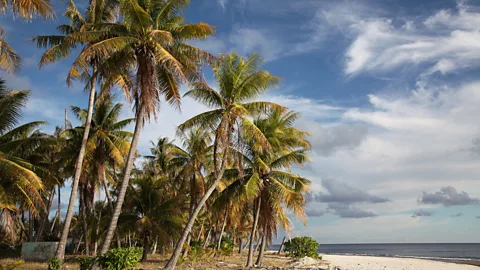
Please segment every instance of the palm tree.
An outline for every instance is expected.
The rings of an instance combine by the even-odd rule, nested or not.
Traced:
[[[192,90],[184,94],[214,109],[193,117],[178,127],[180,131],[197,128],[209,131],[213,131],[214,135],[213,163],[214,181],[196,206],[185,228],[181,237],[177,243],[173,254],[166,266],[166,269],[173,269],[178,261],[182,248],[192,228],[196,218],[205,203],[221,180],[225,169],[229,150],[231,146],[240,135],[256,140],[265,149],[269,149],[268,141],[258,128],[254,124],[249,117],[257,113],[263,112],[282,106],[269,102],[252,101],[270,87],[278,83],[279,78],[271,75],[267,70],[258,70],[263,61],[254,53],[249,59],[245,59],[235,53],[228,55],[222,55],[222,62],[214,68],[214,75],[220,90],[215,90],[203,82],[195,82]],[[217,158],[218,153],[222,153],[221,158]],[[221,164],[217,166],[220,159]]]
[[[38,47],[49,48],[41,58],[40,67],[48,63],[54,62],[68,57],[71,51],[79,45],[83,46],[83,52],[89,48],[94,41],[86,42],[78,38],[78,35],[86,31],[91,31],[95,25],[101,22],[113,22],[116,20],[115,1],[105,0],[91,0],[89,8],[87,9],[85,19],[81,14],[71,0],[65,14],[70,21],[70,25],[62,25],[57,28],[61,33],[61,35],[53,36],[37,36],[33,40],[37,42]],[[71,192],[69,200],[69,204],[59,244],[56,253],[56,257],[60,259],[64,258],[65,247],[73,214],[79,181],[82,171],[85,152],[89,134],[93,111],[94,98],[96,91],[97,66],[101,59],[97,57],[90,57],[87,59],[81,59],[87,61],[82,74],[75,68],[71,69],[67,78],[68,85],[70,85],[72,79],[76,77],[81,77],[88,82],[86,88],[89,88],[89,99],[87,115],[79,154],[76,163]],[[79,58],[75,61],[78,62]]]
[[[31,20],[35,15],[39,15],[43,17],[49,18],[53,17],[54,12],[54,8],[49,0],[24,0],[20,1],[16,0],[0,0],[0,12],[4,13],[8,10],[12,11],[15,17],[20,17],[25,20]],[[5,38],[6,34],[3,28],[0,27],[0,69],[3,69],[10,73],[18,71],[21,67],[21,58],[10,45],[6,42]]]
[[[1,218],[0,227],[0,231],[12,241],[16,239],[17,226],[22,225],[18,218],[18,211],[17,204],[22,204],[20,205],[34,215],[45,208],[42,196],[44,189],[44,184],[38,175],[39,169],[20,157],[34,152],[41,142],[46,139],[42,136],[25,136],[44,123],[40,121],[28,123],[17,127],[20,116],[21,110],[24,107],[30,91],[9,91],[5,89],[4,81],[0,79],[0,214]]]
[[[132,167],[141,130],[145,121],[155,116],[162,96],[171,104],[180,107],[180,101],[179,88],[181,83],[190,82],[201,78],[199,64],[213,61],[213,56],[197,48],[187,44],[186,41],[205,38],[213,33],[213,27],[205,23],[191,24],[182,24],[183,19],[180,15],[181,9],[188,5],[189,0],[158,0],[152,1],[125,0],[119,1],[123,22],[112,24],[97,24],[94,31],[87,31],[77,36],[86,42],[93,41],[95,42],[82,52],[78,61],[74,62],[74,73],[81,74],[88,65],[88,59],[95,57],[106,60],[98,69],[100,75],[109,82],[123,85],[132,86],[125,94],[134,99],[136,122],[134,132],[114,212],[100,252],[102,255],[108,251],[118,220],[128,186]],[[104,39],[98,41],[99,36]],[[131,80],[136,81],[134,85]]]
[[[132,118],[118,121],[123,105],[119,103],[114,103],[114,97],[104,92],[95,98],[94,110],[92,118],[90,135],[87,144],[80,183],[80,213],[90,212],[93,205],[96,188],[99,185],[104,187],[105,194],[112,214],[113,212],[113,205],[107,180],[111,183],[115,182],[114,178],[107,169],[108,165],[113,168],[124,166],[124,157],[127,155],[130,144],[129,140],[132,136],[131,132],[122,130],[136,119]],[[82,121],[83,125],[74,129],[69,131],[73,141],[70,145],[69,152],[75,155],[69,159],[74,160],[77,159],[80,137],[84,132],[86,119],[89,111],[75,106],[72,106],[72,110],[78,119]],[[84,230],[87,231],[86,219],[86,215],[81,214]],[[85,240],[89,239],[85,236]]]
[[[133,180],[127,192],[125,205],[126,211],[119,217],[123,226],[129,226],[139,233],[143,239],[143,252],[142,261],[146,262],[151,237],[156,238],[163,247],[165,245],[181,232],[183,220],[182,215],[183,207],[181,206],[182,196],[173,196],[164,189],[165,184],[169,179],[157,174],[149,169],[150,164],[145,164],[143,171],[139,171]]]
[[[254,199],[254,221],[251,231],[247,267],[251,267],[253,263],[253,239],[256,234],[258,223],[262,229],[262,238],[260,252],[256,264],[261,266],[263,255],[263,251],[266,244],[276,232],[278,221],[288,233],[290,226],[290,222],[283,210],[284,206],[293,210],[295,215],[305,220],[303,207],[306,203],[305,196],[311,181],[288,171],[292,164],[301,165],[309,160],[307,152],[310,148],[310,143],[304,138],[309,134],[293,127],[294,121],[298,118],[298,114],[291,111],[280,110],[273,111],[265,116],[256,119],[255,124],[268,140],[272,150],[271,152],[261,151],[261,146],[254,140],[245,140],[245,146],[234,150],[241,155],[246,167],[242,172],[233,169],[227,176],[236,178],[239,180],[227,188],[224,197],[232,200],[248,201]]]

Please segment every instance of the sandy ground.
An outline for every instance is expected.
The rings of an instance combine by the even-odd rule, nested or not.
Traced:
[[[360,256],[323,255],[324,263],[320,262],[321,268],[313,267],[314,265],[306,266],[302,269],[328,269],[328,263],[324,261],[330,261],[330,270],[335,270],[337,265],[342,270],[480,270],[480,267],[468,265],[449,263],[418,259],[378,257]],[[207,259],[202,259],[194,263],[187,260],[176,268],[180,270],[188,270],[197,269],[201,270],[220,269],[243,269],[246,261],[246,251],[241,255],[236,254],[227,257],[219,256]],[[292,264],[292,259],[270,253],[265,255],[264,262],[264,269],[293,269],[287,266]],[[168,256],[157,255],[149,256],[148,262],[140,264],[134,269],[159,269],[167,263]],[[44,262],[27,262],[15,269],[47,269],[47,264]],[[73,256],[69,256],[66,261],[66,270],[78,270],[79,266]],[[9,259],[0,259],[0,268],[17,260],[19,258],[11,258]]]
[[[368,256],[354,256],[332,255],[324,255],[323,258],[331,263],[331,269],[335,268],[332,266],[338,266],[343,270],[386,270],[384,269],[393,270],[480,270],[480,268],[476,266],[460,264],[450,263],[419,259],[407,258],[372,257]]]

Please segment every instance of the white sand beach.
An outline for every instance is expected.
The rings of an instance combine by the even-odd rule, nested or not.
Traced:
[[[408,258],[373,257],[369,256],[355,256],[333,255],[324,255],[323,259],[330,262],[332,270],[336,266],[343,270],[386,270],[384,269],[393,270],[480,270],[480,267],[469,265],[442,262],[429,260]]]

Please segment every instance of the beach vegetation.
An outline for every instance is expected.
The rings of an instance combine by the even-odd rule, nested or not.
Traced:
[[[317,241],[310,237],[303,236],[305,237],[295,237],[286,242],[285,243],[285,251],[288,256],[296,258],[310,257],[313,258],[319,258],[318,251],[318,247],[319,245]]]

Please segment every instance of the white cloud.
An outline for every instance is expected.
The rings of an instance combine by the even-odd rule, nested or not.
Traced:
[[[327,22],[342,25],[348,29],[346,34],[354,39],[345,52],[346,61],[345,74],[352,75],[364,72],[387,72],[406,65],[414,65],[427,64],[430,68],[425,72],[429,74],[439,72],[445,74],[469,67],[479,67],[480,57],[480,12],[472,8],[462,5],[458,5],[457,10],[442,10],[422,21],[407,21],[404,25],[397,26],[390,18],[380,17],[373,17],[364,13],[358,14],[346,14],[342,12],[329,11],[325,17]]]

